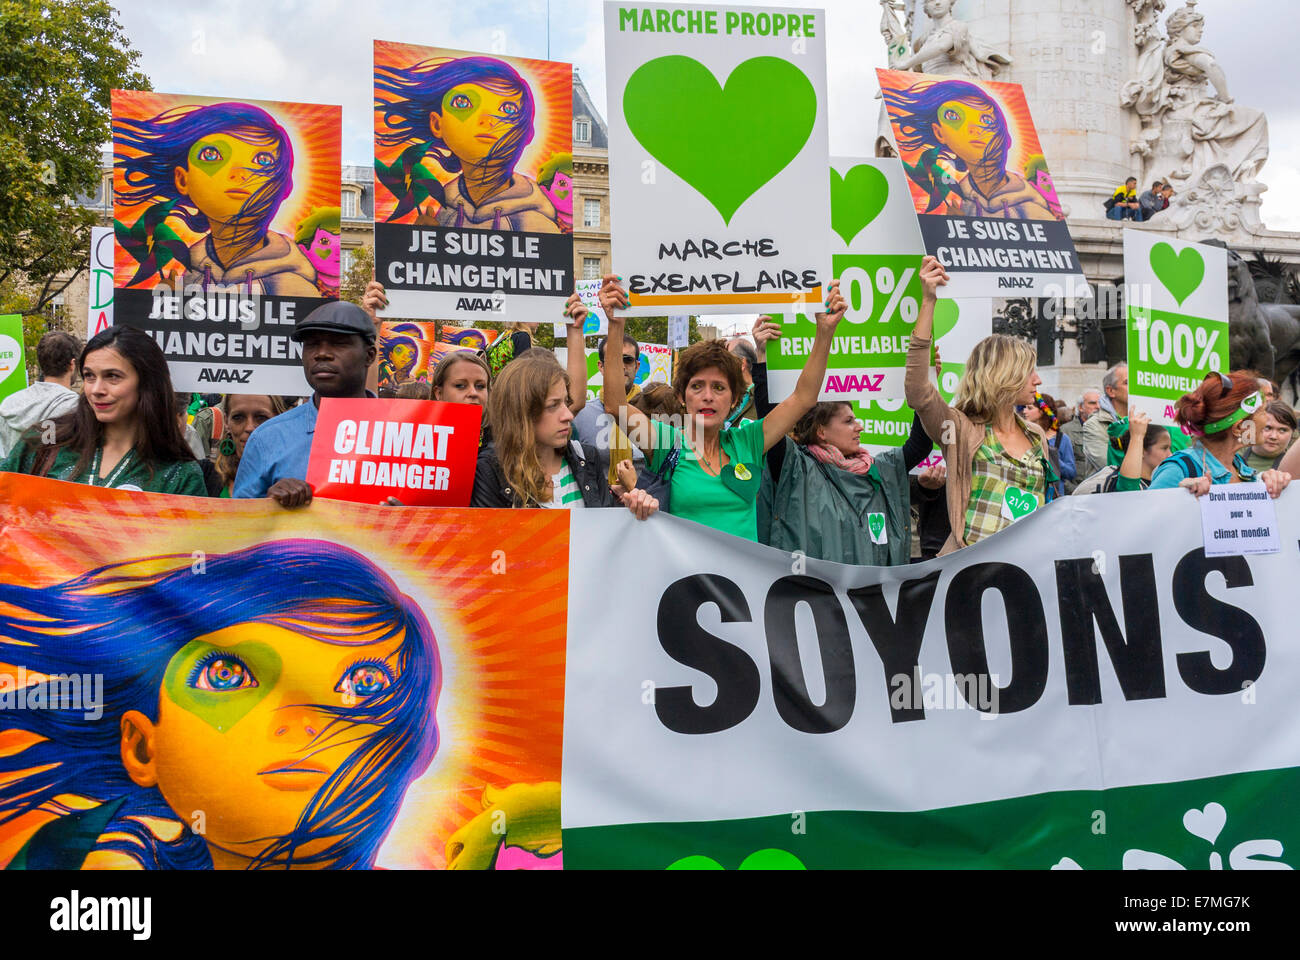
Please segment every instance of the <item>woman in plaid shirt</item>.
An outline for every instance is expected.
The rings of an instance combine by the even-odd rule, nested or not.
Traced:
[[[947,273],[935,257],[925,257],[921,270],[924,293],[920,314],[910,341],[905,382],[906,400],[919,415],[927,433],[940,443],[948,470],[947,503],[952,533],[940,553],[947,554],[993,534],[1040,508],[1046,501],[1047,485],[1060,479],[1051,468],[1042,429],[1017,415],[1016,406],[1031,404],[1041,379],[1035,371],[1035,353],[1029,345],[1012,337],[996,334],[981,341],[972,352],[956,391],[954,404],[949,407],[929,378],[931,340],[937,289],[948,281]]]

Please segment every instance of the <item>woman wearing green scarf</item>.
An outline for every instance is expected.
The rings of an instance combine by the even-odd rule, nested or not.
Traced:
[[[79,358],[85,391],[70,414],[31,428],[0,466],[0,471],[26,474],[117,489],[198,496],[207,495],[202,473],[182,433],[180,416],[163,352],[151,336],[133,327],[113,326],[89,340]]]

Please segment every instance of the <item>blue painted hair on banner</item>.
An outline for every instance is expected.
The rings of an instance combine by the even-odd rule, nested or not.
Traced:
[[[94,849],[127,854],[144,868],[212,868],[205,839],[190,830],[187,816],[170,808],[158,788],[136,785],[121,760],[120,717],[133,709],[157,722],[164,673],[175,654],[197,637],[243,623],[270,624],[330,645],[363,647],[400,638],[393,679],[386,689],[348,705],[306,704],[328,718],[310,744],[355,725],[374,726],[310,799],[289,835],[270,837],[250,869],[314,865],[341,868],[370,868],[393,822],[409,784],[426,770],[439,746],[435,710],[442,678],[436,639],[424,613],[383,571],[354,550],[324,541],[288,538],[208,557],[200,573],[188,554],[148,557],[102,567],[48,588],[0,584],[0,663],[52,677],[78,674],[103,675],[102,717],[89,721],[83,708],[5,711],[4,729],[27,731],[44,739],[0,758],[0,825],[35,811],[73,813],[59,798],[76,795],[98,803],[122,802]],[[178,838],[163,841],[137,818],[158,818],[182,824]]]
[[[496,119],[512,128],[494,144],[482,162],[490,183],[503,186],[508,182],[521,155],[534,136],[535,103],[530,87],[511,65],[495,58],[475,56],[465,58],[427,60],[408,68],[380,67],[375,68],[376,111],[382,115],[376,131],[376,143],[385,146],[420,145],[447,173],[460,173],[463,163],[443,141],[433,136],[429,123],[431,114],[442,115],[445,96],[458,86],[474,84],[505,96],[518,97],[518,111],[512,115],[498,114]],[[378,99],[379,92],[388,96],[384,99]]]
[[[201,232],[209,229],[208,217],[176,188],[175,169],[189,167],[191,146],[203,138],[220,132],[255,146],[279,147],[272,163],[249,170],[266,180],[245,199],[232,223],[234,244],[251,248],[264,239],[280,207],[293,190],[294,155],[291,139],[282,126],[266,111],[248,103],[228,102],[202,106],[189,105],[172,108],[147,120],[117,117],[113,122],[116,167],[124,172],[125,187],[116,194],[115,203],[126,206],[177,203],[171,214],[180,218],[192,229]]]
[[[896,134],[900,150],[909,152],[935,147],[960,170],[966,170],[968,165],[935,137],[934,128],[940,124],[939,111],[944,103],[953,101],[992,111],[994,118],[994,132],[975,173],[988,178],[1005,176],[1011,140],[1009,128],[1000,105],[977,85],[966,81],[952,80],[948,81],[921,81],[905,90],[885,89],[883,93]]]

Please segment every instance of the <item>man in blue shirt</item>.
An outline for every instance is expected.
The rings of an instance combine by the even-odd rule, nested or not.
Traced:
[[[303,345],[302,360],[305,376],[314,393],[310,400],[262,424],[250,436],[241,459],[232,492],[234,498],[271,497],[286,508],[309,504],[313,494],[305,479],[321,397],[362,398],[372,395],[365,390],[366,374],[376,357],[374,322],[360,306],[339,300],[320,306],[297,322],[291,337]]]

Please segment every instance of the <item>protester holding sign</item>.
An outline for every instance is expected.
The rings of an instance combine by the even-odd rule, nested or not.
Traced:
[[[302,345],[302,365],[307,380],[314,392],[309,401],[267,422],[249,438],[238,469],[232,495],[236,498],[270,497],[284,507],[299,507],[311,502],[312,492],[305,480],[321,397],[361,398],[374,395],[364,388],[368,369],[376,360],[375,327],[367,313],[355,304],[340,301],[325,304],[299,320],[291,337]]]
[[[906,444],[873,454],[861,442],[863,425],[849,401],[822,401],[796,423],[792,436],[768,450],[766,461],[772,490],[763,492],[771,518],[760,524],[760,539],[772,547],[838,562],[883,566],[909,563],[911,544],[911,513],[909,473],[934,450],[917,416]],[[754,398],[759,416],[766,416],[774,407],[767,394],[767,343],[782,336],[781,327],[760,316],[753,329],[758,354],[753,369]],[[942,369],[936,356],[936,373]]]
[[[1049,487],[1050,499],[1065,495],[1063,480],[1074,480],[1078,474],[1071,440],[1061,429],[1061,419],[1058,412],[1062,408],[1057,400],[1049,395],[1036,392],[1034,402],[1023,407],[1023,417],[1029,422],[1037,424],[1045,433],[1049,457],[1055,470],[1062,479]]]
[[[997,333],[979,342],[969,357],[951,407],[928,378],[932,330],[938,288],[947,282],[947,273],[937,259],[927,256],[922,263],[923,303],[909,347],[905,389],[907,403],[918,413],[927,433],[941,444],[947,469],[947,501],[952,533],[940,554],[947,554],[998,532],[1044,505],[1048,485],[1059,479],[1049,464],[1044,431],[1018,416],[1015,407],[1032,403],[1041,379],[1035,371],[1036,354],[1025,341]]]
[[[573,391],[569,375],[556,364],[542,359],[523,358],[505,369],[494,386],[488,403],[495,439],[479,456],[471,506],[500,508],[533,507],[569,509],[616,506],[615,496],[607,479],[607,467],[596,448],[570,439],[574,416],[567,403]],[[643,490],[631,490],[622,500],[639,519],[645,519],[658,509],[658,501]]]
[[[79,357],[85,391],[74,409],[44,427],[38,424],[27,432],[0,466],[0,470],[113,488],[204,497],[206,491],[201,471],[184,437],[164,354],[152,337],[132,327],[113,326],[92,338]]]
[[[1163,426],[1151,423],[1148,415],[1135,408],[1129,416],[1109,424],[1108,465],[1084,480],[1074,491],[1075,496],[1104,492],[1145,490],[1149,488],[1153,472],[1171,453],[1170,431]]]
[[[625,401],[623,377],[606,375],[604,384],[607,410],[628,426],[629,435],[651,461],[650,467],[671,489],[670,512],[749,540],[758,540],[757,506],[763,455],[780,441],[816,403],[825,374],[834,332],[848,307],[836,281],[832,281],[826,302],[827,312],[816,314],[817,334],[794,392],[764,418],[723,426],[745,388],[740,362],[721,341],[706,341],[684,350],[678,359],[672,387],[685,408],[684,430],[648,417]],[[610,340],[618,343],[624,334],[624,317],[613,312],[629,305],[627,293],[618,276],[606,275],[599,298],[610,323]]]
[[[1296,465],[1290,456],[1283,459],[1283,468],[1258,472],[1248,466],[1241,452],[1262,432],[1265,422],[1264,400],[1255,375],[1248,371],[1236,371],[1230,374],[1215,373],[1208,375],[1196,390],[1183,396],[1177,403],[1177,419],[1195,438],[1190,447],[1167,458],[1153,473],[1150,488],[1155,489],[1185,486],[1198,496],[1208,493],[1212,484],[1263,481],[1271,497],[1277,497],[1288,484],[1292,475],[1286,467]]]
[[[432,398],[444,402],[470,403],[486,406],[490,388],[490,373],[487,363],[479,354],[466,350],[457,350],[448,353],[439,361],[431,376]]]

